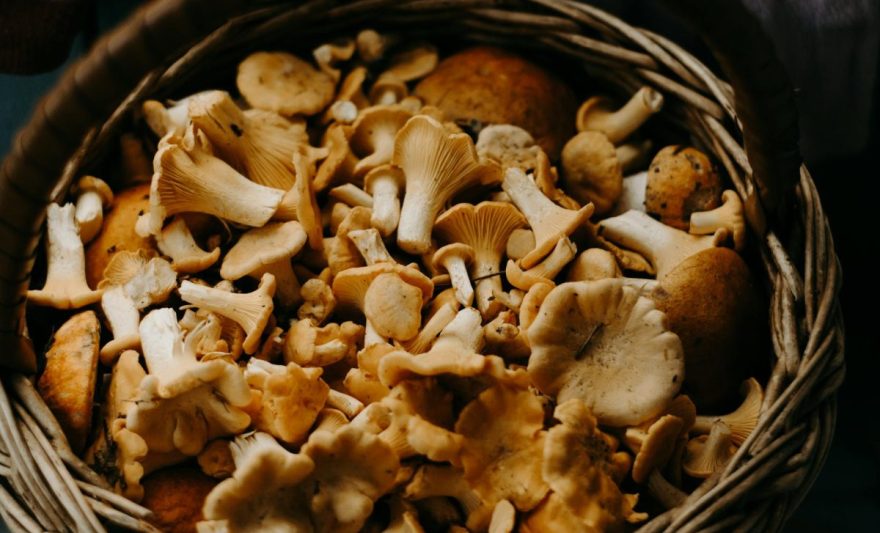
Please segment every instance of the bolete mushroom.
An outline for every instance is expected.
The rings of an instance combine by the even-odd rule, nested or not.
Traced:
[[[595,215],[600,216],[608,214],[621,196],[623,189],[623,171],[614,146],[602,133],[591,131],[584,131],[571,138],[564,146],[561,158],[564,189],[576,200],[584,204],[592,202],[595,206]]]
[[[714,165],[704,153],[694,148],[674,145],[665,147],[656,154],[649,168],[645,192],[645,211],[667,225],[687,231],[690,217],[693,212],[709,211],[719,207],[722,190],[722,184]]]
[[[606,136],[609,142],[616,145],[628,137],[646,121],[661,110],[664,103],[664,98],[662,94],[647,86],[643,86],[619,109],[614,110],[608,99],[601,97],[593,97],[584,102],[577,111],[576,125],[580,132],[591,131],[600,132]]]

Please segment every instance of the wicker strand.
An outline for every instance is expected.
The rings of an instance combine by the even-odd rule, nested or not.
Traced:
[[[11,528],[16,527],[20,530],[30,533],[39,533],[45,530],[31,516],[31,514],[26,511],[20,506],[18,502],[6,489],[1,483],[0,485],[0,509],[2,509],[4,519],[7,525]]]
[[[153,512],[146,508],[141,506],[122,496],[113,492],[90,484],[82,481],[76,481],[77,486],[86,494],[94,499],[100,500],[127,514],[140,519],[148,520],[154,517]]]
[[[99,500],[87,497],[88,502],[94,512],[106,519],[111,523],[132,531],[147,533],[162,533],[161,531],[147,522],[124,513]]]

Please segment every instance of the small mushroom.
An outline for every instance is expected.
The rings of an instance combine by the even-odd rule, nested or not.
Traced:
[[[691,214],[695,212],[709,211],[719,207],[722,190],[722,183],[713,164],[703,152],[691,147],[667,146],[658,152],[649,167],[645,191],[645,211],[665,224],[687,232]]]
[[[290,308],[302,302],[300,294],[300,284],[291,266],[291,258],[301,250],[307,239],[306,233],[298,222],[291,221],[282,223],[271,223],[259,228],[252,229],[243,234],[225,256],[220,271],[221,276],[225,279],[233,281],[248,276],[259,279],[264,273],[270,273],[275,277],[277,290],[275,295],[281,308]]]
[[[697,434],[709,433],[715,421],[721,420],[730,428],[732,442],[738,446],[742,445],[755,428],[759,419],[764,396],[760,383],[753,377],[743,382],[741,390],[744,394],[744,399],[738,408],[729,414],[718,416],[697,416],[692,429]]]
[[[100,351],[101,363],[111,367],[117,356],[125,350],[136,349],[140,346],[139,328],[140,314],[134,302],[125,292],[124,286],[115,286],[103,292],[101,303],[102,309],[113,334],[113,339],[103,346]]]
[[[663,95],[650,87],[644,86],[635,93],[624,106],[616,110],[611,107],[609,101],[602,97],[593,97],[584,102],[578,110],[576,122],[579,131],[596,131],[605,134],[611,143],[618,144],[629,136],[650,118],[661,110],[664,103]]]
[[[378,229],[384,238],[390,236],[397,228],[400,216],[400,198],[405,182],[405,177],[401,169],[392,165],[379,165],[366,174],[364,181],[364,187],[367,193],[371,195],[373,200],[371,220],[372,226]]]
[[[522,268],[531,268],[547,255],[557,244],[560,238],[568,236],[586,221],[594,211],[591,203],[576,211],[565,209],[556,205],[540,192],[536,184],[517,168],[508,168],[504,176],[502,187],[508,194],[527,220],[535,236],[536,247],[519,261]]]
[[[352,368],[346,373],[343,383],[344,387],[349,394],[357,399],[366,406],[380,401],[390,393],[389,388],[382,384],[375,375],[365,370],[358,368]]]
[[[76,201],[75,217],[83,243],[89,243],[100,232],[103,222],[103,210],[113,203],[113,193],[109,186],[102,180],[93,176],[85,176],[80,178],[75,187]]]
[[[670,459],[675,449],[677,439],[681,433],[685,422],[679,417],[672,415],[664,415],[654,422],[645,430],[641,428],[627,428],[626,433],[626,443],[637,454],[633,465],[632,476],[634,481],[641,484],[646,482],[650,473],[657,468],[662,468]]]
[[[595,215],[600,216],[608,214],[619,199],[623,190],[623,171],[614,146],[601,132],[585,131],[578,134],[568,141],[562,150],[562,173],[565,190],[577,201],[583,203],[592,202],[595,206]]]
[[[102,290],[91,290],[86,282],[85,269],[85,252],[75,220],[75,207],[72,203],[62,206],[52,203],[47,208],[46,252],[47,258],[47,275],[43,288],[38,290],[30,289],[27,293],[28,301],[36,305],[49,306],[59,309],[75,309],[97,302],[101,297]]]
[[[524,226],[527,222],[520,212],[511,204],[498,202],[483,202],[475,206],[468,204],[457,204],[437,218],[434,229],[438,237],[448,242],[461,243],[471,246],[474,251],[474,259],[470,269],[471,280],[476,282],[475,291],[477,306],[485,319],[494,318],[503,306],[494,300],[493,292],[502,290],[500,275],[500,263],[508,239],[513,231]]]
[[[352,131],[352,127],[341,124],[333,124],[325,131],[323,147],[327,150],[327,157],[322,161],[312,182],[312,187],[315,192],[319,192],[339,182],[350,180],[354,171],[354,167],[359,160],[350,149],[349,141]]]
[[[383,89],[391,82],[402,83],[405,91],[405,83],[425,77],[433,71],[437,65],[438,59],[438,52],[433,45],[426,43],[421,43],[409,47],[396,53],[390,58],[389,65],[378,77],[370,93],[370,100],[377,104],[390,102],[395,103],[399,102],[407,95],[394,94],[393,102]]]
[[[357,346],[363,338],[364,332],[364,327],[353,322],[331,323],[321,327],[316,326],[311,320],[306,319],[293,322],[286,337],[283,350],[285,362],[311,367],[325,367],[344,360],[354,360],[357,350]]]
[[[356,179],[362,179],[369,172],[375,168],[390,163],[395,145],[395,138],[397,134],[412,116],[411,112],[398,106],[390,105],[377,105],[362,110],[352,126],[352,132],[349,138],[349,147],[356,157],[360,158],[354,167],[352,177]]]
[[[415,254],[424,253],[430,246],[430,237],[435,218],[447,200],[468,186],[496,182],[500,176],[497,165],[480,163],[470,137],[465,134],[448,134],[439,122],[426,116],[419,115],[410,119],[398,134],[395,142],[392,163],[401,168],[406,176],[406,189],[397,232],[397,243],[404,251]]]
[[[359,56],[365,63],[373,63],[383,58],[388,49],[392,47],[398,40],[395,35],[387,34],[382,34],[372,29],[364,29],[359,32],[356,37],[356,44]]]
[[[211,267],[220,258],[220,248],[216,247],[210,252],[203,250],[196,242],[184,218],[180,216],[175,216],[171,223],[167,224],[155,238],[158,247],[162,254],[171,258],[173,267],[177,272],[190,274],[200,272]]]
[[[513,311],[502,311],[497,317],[483,326],[485,345],[485,352],[497,354],[506,359],[524,359],[530,356],[531,351],[524,331],[518,327],[516,316]]]
[[[234,462],[230,448],[231,441],[220,439],[216,439],[207,444],[203,450],[197,457],[197,461],[201,470],[204,474],[217,479],[225,479],[231,477],[235,469]]]
[[[284,52],[254,52],[239,64],[236,82],[239,91],[247,102],[255,108],[273,111],[285,116],[303,115],[310,116],[322,111],[334,98],[335,82],[331,76],[314,68],[307,62],[291,54]]]
[[[169,101],[169,106],[167,107],[160,102],[155,100],[146,100],[142,105],[141,110],[145,120],[150,129],[160,138],[164,137],[170,133],[182,135],[189,122],[188,109],[189,101],[193,98],[199,96],[204,93],[200,92],[175,101]]]
[[[742,200],[734,190],[725,190],[722,194],[722,205],[710,211],[693,212],[690,218],[689,233],[697,235],[705,235],[714,234],[717,230],[725,228],[733,238],[734,249],[740,253],[745,249],[746,230]]]
[[[323,231],[320,213],[312,183],[315,176],[315,165],[313,160],[309,155],[307,146],[301,145],[293,152],[293,163],[296,173],[295,185],[293,189],[297,194],[296,209],[297,217],[308,238],[309,246],[314,250],[321,250],[323,246]]]
[[[635,425],[660,413],[681,387],[684,374],[684,355],[677,335],[666,330],[664,314],[656,309],[652,301],[617,280],[606,279],[598,281],[565,283],[558,286],[543,300],[538,317],[530,325],[527,333],[532,352],[528,366],[529,377],[541,392],[555,397],[559,403],[575,398],[583,400],[602,424],[613,426]]]
[[[319,325],[325,322],[334,311],[336,304],[336,300],[331,288],[326,282],[319,278],[313,278],[306,281],[302,286],[300,290],[300,295],[304,301],[297,311],[297,316],[300,320],[311,319],[314,323]]]
[[[690,257],[704,250],[719,246],[726,240],[728,234],[726,229],[720,228],[712,235],[698,237],[664,224],[639,211],[629,211],[621,215],[604,219],[599,222],[599,231],[601,236],[628,249],[633,250],[646,258],[655,269],[657,280],[661,281],[677,266]]]
[[[468,273],[468,265],[474,263],[475,253],[471,246],[461,243],[452,243],[440,248],[433,254],[432,263],[435,269],[443,268],[449,273],[450,279],[455,292],[456,299],[464,306],[471,306],[474,294]]]
[[[347,238],[348,232],[370,228],[371,209],[363,207],[355,207],[350,210],[339,226],[335,237],[327,240],[327,244],[324,251],[332,278],[345,270],[364,266],[365,262],[361,253],[353,241]]]
[[[704,479],[724,468],[729,461],[736,452],[737,448],[733,441],[731,429],[722,421],[716,420],[712,425],[709,434],[697,437],[689,441],[686,448],[685,455],[682,465],[685,473],[692,477]]]
[[[329,388],[321,378],[322,368],[303,368],[295,363],[290,362],[286,365],[277,365],[253,358],[248,362],[244,375],[252,394],[255,398],[256,409],[249,407],[253,425],[256,430],[266,432],[288,444],[300,444],[305,440],[328,396]]]
[[[276,284],[274,276],[269,273],[264,273],[261,278],[259,286],[254,292],[242,294],[232,293],[220,289],[203,286],[184,280],[179,289],[180,297],[186,302],[228,318],[236,322],[244,329],[246,336],[243,346],[244,351],[249,354],[253,354],[259,345],[260,337],[273,311],[272,298],[274,294]]]
[[[338,82],[341,76],[341,72],[338,65],[352,58],[356,50],[356,45],[354,39],[347,38],[323,44],[314,49],[312,53],[314,59],[321,71],[330,76],[334,82]]]

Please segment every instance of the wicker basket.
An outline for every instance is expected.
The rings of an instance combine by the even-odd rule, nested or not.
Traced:
[[[733,86],[719,79],[693,57],[662,36],[633,27],[597,9],[569,0],[320,0],[307,1],[169,0],[151,2],[96,45],[89,55],[75,65],[41,103],[1,168],[0,196],[0,341],[7,347],[0,360],[5,367],[0,396],[0,511],[12,531],[68,530],[101,532],[109,523],[140,531],[155,531],[146,521],[148,511],[110,492],[106,484],[70,451],[60,428],[25,374],[35,372],[37,359],[24,322],[25,296],[36,255],[47,203],[63,198],[72,179],[104,157],[140,102],[210,86],[214,73],[237,63],[248,51],[269,47],[303,47],[366,26],[424,36],[538,48],[583,65],[587,73],[624,92],[648,83],[668,95],[663,118],[690,131],[696,144],[720,161],[747,206],[748,222],[756,238],[771,303],[770,316],[775,356],[760,423],[724,471],[703,482],[681,505],[651,520],[642,530],[779,530],[814,481],[828,452],[835,422],[835,392],[844,375],[842,322],[837,297],[841,276],[831,236],[813,181],[798,159],[796,117],[792,94],[764,36],[736,1],[675,0],[668,3],[702,30]]]

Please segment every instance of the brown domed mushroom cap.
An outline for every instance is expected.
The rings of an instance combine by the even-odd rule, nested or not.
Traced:
[[[139,215],[149,212],[149,201],[150,183],[143,183],[121,191],[116,195],[111,208],[105,215],[101,232],[88,246],[86,250],[86,278],[90,286],[95,287],[101,280],[105,269],[113,255],[120,251],[154,250],[155,247],[148,238],[141,238],[135,231],[135,226]]]
[[[449,120],[460,121],[476,120],[484,124],[511,124],[524,128],[554,160],[558,158],[562,146],[574,131],[574,119],[577,106],[572,90],[562,81],[538,66],[510,52],[491,47],[482,46],[467,49],[443,60],[434,71],[416,86],[414,94],[423,99],[426,104],[440,108]]]
[[[204,474],[198,469],[191,466],[181,466],[161,470],[147,477],[143,482],[145,495],[142,504],[153,512],[153,517],[149,520],[164,531],[178,533],[195,531],[196,523],[203,519],[202,506],[209,492],[217,485],[218,481]]]
[[[693,255],[671,270],[651,295],[657,307],[666,314],[668,329],[679,336],[683,346],[685,358],[685,375],[684,388],[696,404],[699,412],[723,412],[731,400],[736,403],[736,393],[741,382],[749,376],[756,361],[763,357],[769,336],[761,297],[747,265],[736,252],[726,248],[711,248]]]
[[[656,154],[649,168],[645,194],[645,207],[647,212],[665,224],[687,231],[690,217],[693,212],[708,211],[719,206],[723,187],[715,167],[704,153],[692,147],[668,146]]]

